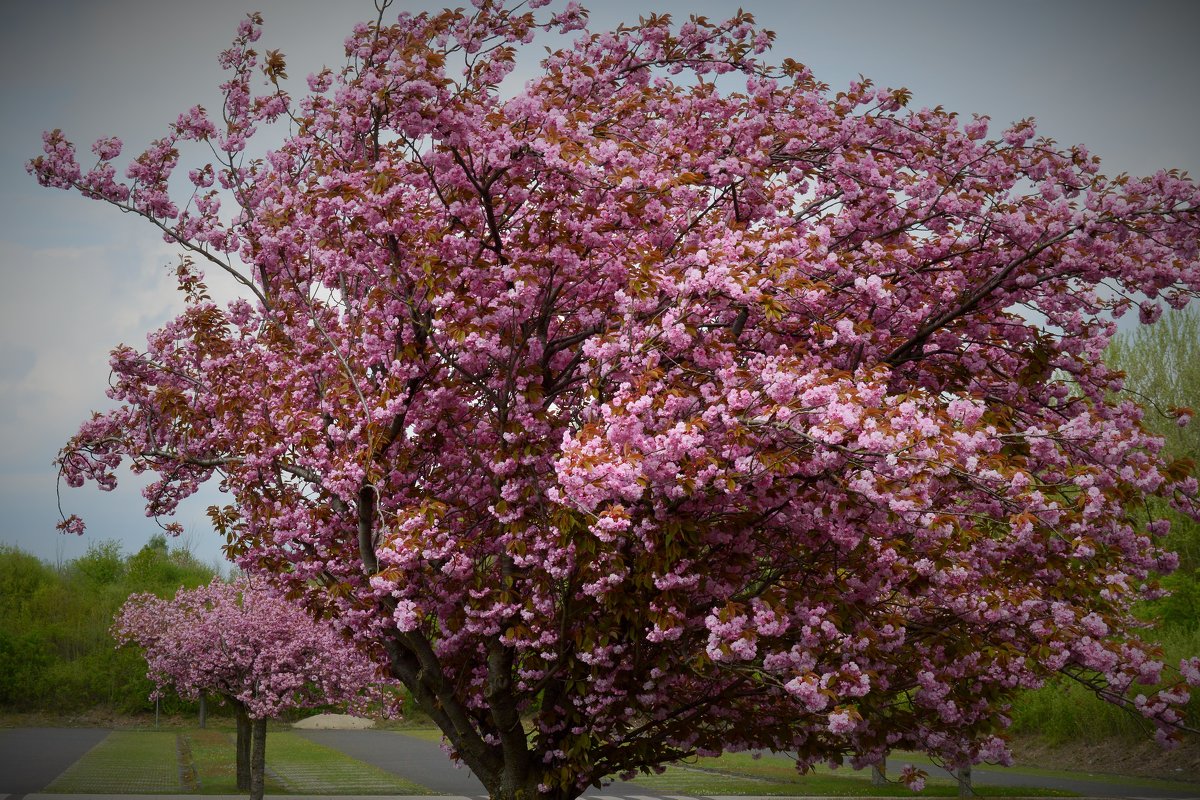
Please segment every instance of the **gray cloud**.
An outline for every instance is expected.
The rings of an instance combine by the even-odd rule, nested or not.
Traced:
[[[33,368],[37,361],[37,353],[30,347],[7,342],[0,342],[0,386],[14,383],[25,377]]]

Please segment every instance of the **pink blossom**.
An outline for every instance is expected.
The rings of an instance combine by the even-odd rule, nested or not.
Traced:
[[[901,769],[900,781],[913,792],[920,792],[925,788],[927,776],[925,772],[907,764]]]
[[[119,156],[122,149],[122,143],[120,139],[116,137],[106,137],[98,140],[93,144],[92,151],[102,160],[110,160]]]
[[[828,730],[835,735],[839,735],[849,733],[855,729],[858,721],[857,716],[851,709],[838,709],[828,715]]]
[[[800,700],[806,710],[810,712],[819,712],[825,709],[829,702],[829,697],[821,691],[820,683],[813,675],[803,678],[794,678],[786,684],[784,688],[795,697]]]

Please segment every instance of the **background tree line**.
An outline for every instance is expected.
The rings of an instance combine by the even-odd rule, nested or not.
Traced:
[[[93,543],[84,556],[60,565],[51,565],[11,546],[0,546],[0,708],[10,711],[77,712],[102,705],[119,712],[134,712],[154,707],[148,699],[154,687],[146,677],[146,661],[138,648],[119,648],[109,630],[116,612],[132,592],[148,592],[168,598],[181,586],[194,587],[208,583],[217,571],[196,559],[187,548],[169,546],[166,537],[158,535],[133,555],[125,554],[115,540]],[[173,697],[166,701],[171,710],[181,710],[187,705]]]

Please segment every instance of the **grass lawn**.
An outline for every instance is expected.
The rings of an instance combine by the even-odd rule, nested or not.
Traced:
[[[192,727],[157,731],[135,730],[115,731],[47,788],[48,792],[135,794],[160,793],[236,794],[233,732],[226,725],[201,729]],[[899,783],[872,787],[868,773],[822,768],[806,777],[796,773],[792,761],[784,755],[768,754],[758,759],[747,753],[730,753],[717,758],[703,758],[671,766],[661,775],[638,776],[633,782],[648,792],[679,795],[851,796],[957,796],[958,786],[949,779],[930,779],[924,792],[913,795]],[[380,795],[433,794],[430,790],[320,745],[284,728],[271,730],[267,738],[267,793],[335,796],[341,794]],[[984,797],[1029,796],[1071,796],[1068,792],[1017,787],[977,786],[975,792]],[[889,774],[895,775],[906,762],[926,769],[929,763],[917,754],[896,754],[890,759]],[[441,741],[441,732],[431,728],[405,728],[397,732],[431,741]],[[1022,774],[1066,777],[1081,774],[1021,769]],[[1129,780],[1134,783],[1167,788],[1165,782]]]
[[[115,731],[48,787],[47,792],[64,793],[145,794],[159,793],[237,794],[233,733],[219,728],[193,728],[180,731]],[[415,795],[433,793],[428,789],[311,741],[289,731],[269,731],[266,741],[266,791],[270,793],[331,795],[348,794]]]
[[[954,781],[929,779],[923,792],[913,793],[901,784],[893,782],[882,786],[872,786],[868,771],[854,772],[844,768],[836,773],[821,767],[814,773],[805,776],[797,773],[791,761],[783,757],[766,757],[759,759],[744,753],[733,753],[714,758],[703,758],[691,763],[673,765],[660,775],[639,775],[633,782],[652,791],[669,794],[710,795],[841,796],[904,796],[925,797],[958,796],[958,785]],[[975,785],[976,795],[987,797],[1019,796],[1024,797],[1040,796],[1055,797],[1074,796],[1072,792],[1024,787],[996,787]]]
[[[1200,783],[1160,778],[1141,777],[1114,772],[1100,772],[1093,770],[1058,770],[1019,764],[1017,767],[1022,775],[1040,777],[1095,779],[1109,777],[1119,780],[1121,784],[1179,792],[1184,795],[1197,794]],[[892,757],[892,763],[897,764],[910,763],[922,769],[929,769],[933,764],[925,753],[895,752]],[[980,765],[975,769],[1005,769],[1002,767],[990,767],[986,765]]]
[[[364,794],[409,795],[434,794],[431,790],[373,766],[349,757],[333,749],[317,744],[289,731],[268,734],[267,741],[267,767],[282,783],[287,793],[298,794]]]
[[[443,734],[439,729],[430,727],[426,728],[413,728],[396,729],[396,732],[428,741],[437,742],[441,742],[443,738]]]
[[[230,733],[215,728],[196,728],[177,734],[189,742],[193,767],[197,777],[197,791],[202,793],[223,794],[239,794],[236,784],[236,764],[234,748],[235,737]],[[276,746],[279,733],[270,730],[266,738],[268,767],[265,777],[265,790],[269,793],[282,793],[284,788],[271,770],[272,751]]]
[[[698,759],[691,763],[670,766],[662,775],[640,775],[632,782],[656,793],[690,795],[847,796],[910,796],[919,797],[958,796],[958,785],[950,780],[941,781],[930,779],[922,793],[911,793],[905,786],[895,783],[879,787],[871,786],[869,773],[841,770],[836,774],[825,768],[819,768],[817,773],[804,776],[797,774],[792,761],[784,756],[767,756],[757,759],[746,753],[731,753],[715,758]],[[1022,796],[1074,796],[1069,792],[1019,787],[976,787],[977,794],[986,797]],[[432,741],[441,741],[441,732],[431,728],[413,728],[400,731],[405,734]],[[897,771],[901,762],[895,761]]]
[[[190,790],[182,781],[177,752],[177,741],[175,732],[119,731],[111,734],[58,777],[45,791],[59,793],[178,793]]]

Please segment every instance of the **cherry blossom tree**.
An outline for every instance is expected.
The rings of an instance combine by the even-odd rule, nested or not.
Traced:
[[[345,68],[309,76],[304,97],[288,93],[283,54],[254,49],[262,20],[249,17],[220,61],[229,71],[220,114],[194,106],[117,177],[118,139],[99,140],[86,170],[62,132],[50,132],[29,170],[46,186],[72,189],[146,218],[185,252],[176,273],[187,307],[140,348],[116,348],[110,396],[121,405],[86,422],[59,457],[65,481],[112,487],[119,463],[160,477],[147,491],[149,514],[168,515],[204,482],[217,480],[232,502],[210,512],[231,556],[387,649],[391,668],[494,797],[572,797],[610,775],[649,770],[690,755],[759,747],[794,753],[801,770],[827,759],[876,764],[890,748],[922,749],[954,766],[1009,757],[1002,737],[1010,697],[1061,672],[1147,717],[1164,739],[1177,735],[1187,682],[1200,683],[1200,660],[1169,667],[1139,638],[1130,608],[1174,562],[1158,543],[1167,526],[1132,513],[1151,494],[1193,512],[1198,486],[1188,463],[1168,461],[1099,355],[1126,311],[1152,323],[1164,302],[1181,308],[1198,293],[1198,186],[1177,172],[1105,178],[1089,151],[1040,138],[1029,119],[990,135],[989,119],[908,107],[909,93],[860,81],[835,94],[795,60],[768,61],[772,37],[743,12],[725,22],[652,16],[614,31],[591,33],[581,8],[477,1],[473,10],[379,18],[352,31]],[[574,35],[522,88],[504,84],[518,53],[542,31]],[[232,275],[245,296],[224,306],[209,298],[203,268]]]
[[[287,710],[345,703],[365,708],[370,701],[387,713],[391,713],[377,664],[327,622],[316,622],[301,605],[282,597],[272,589],[242,579],[231,584],[218,580],[194,589],[181,589],[170,601],[151,594],[132,594],[115,618],[112,632],[121,644],[135,644],[144,650],[150,679],[156,683],[156,694],[169,688],[190,699],[214,693],[237,709],[237,786],[260,800],[264,792],[266,722]]]

